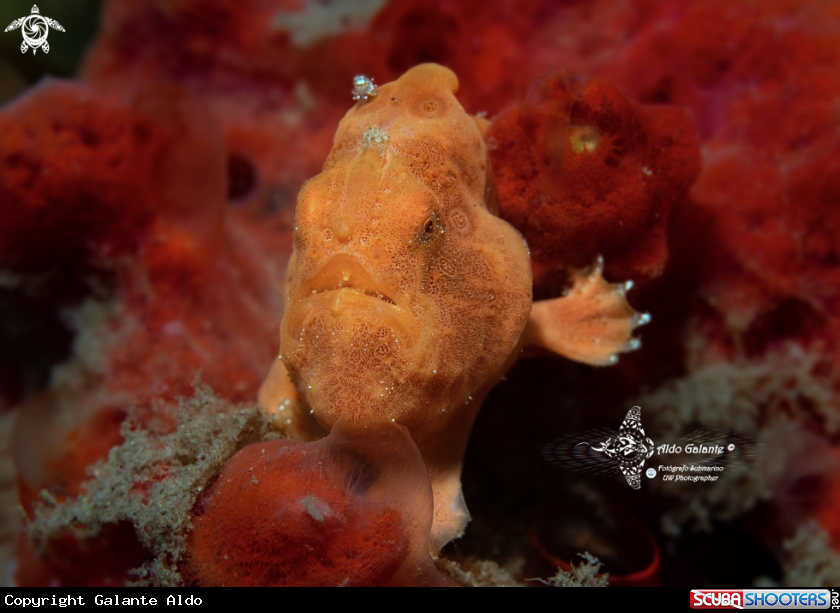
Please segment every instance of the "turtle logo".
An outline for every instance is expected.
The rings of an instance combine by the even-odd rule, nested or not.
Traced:
[[[24,53],[31,47],[34,55],[39,47],[43,49],[44,53],[49,53],[49,45],[47,41],[48,32],[50,27],[62,32],[66,31],[57,21],[40,15],[37,5],[33,5],[30,15],[17,19],[10,24],[4,31],[7,32],[21,27],[24,41],[21,46],[21,52]]]

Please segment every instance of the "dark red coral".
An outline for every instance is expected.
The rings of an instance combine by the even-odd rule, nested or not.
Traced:
[[[82,587],[110,586],[121,587],[132,579],[128,569],[135,568],[150,559],[151,555],[138,540],[133,526],[127,523],[105,526],[96,539],[82,542],[73,535],[68,533],[52,540],[48,550],[39,555],[28,541],[25,534],[18,540],[16,584],[21,587],[38,587],[48,585]]]
[[[660,275],[667,259],[666,228],[669,210],[696,178],[700,169],[699,149],[690,114],[678,108],[637,106],[624,98],[615,88],[595,80],[584,80],[559,75],[532,83],[522,101],[495,117],[486,135],[494,171],[501,215],[523,233],[530,247],[537,296],[560,295],[568,268],[589,266],[599,254],[605,258],[607,272],[612,278],[645,281]]]
[[[57,279],[53,292],[58,306],[78,308],[78,289],[96,277],[94,296],[76,316],[84,318],[80,333],[96,350],[77,345],[74,363],[49,390],[30,402],[18,420],[15,447],[24,506],[30,510],[33,496],[44,487],[59,499],[78,494],[88,466],[120,441],[119,428],[128,408],[147,406],[154,397],[192,394],[190,383],[198,372],[225,398],[237,403],[250,400],[275,352],[275,332],[279,310],[273,286],[281,274],[285,256],[261,252],[265,245],[277,246],[271,230],[243,232],[249,217],[228,210],[228,183],[225,145],[217,126],[201,103],[182,91],[167,88],[141,93],[128,104],[99,95],[87,86],[48,82],[0,115],[0,187],[4,204],[0,213],[0,257],[14,274]]]
[[[840,193],[838,177],[837,119],[830,102],[840,95],[840,83],[836,78],[840,57],[836,40],[836,8],[825,2],[803,3],[770,2],[758,4],[695,2],[680,12],[671,29],[659,29],[640,39],[626,58],[622,73],[628,75],[634,66],[648,66],[638,79],[619,77],[627,91],[639,99],[685,105],[694,111],[703,143],[705,168],[690,192],[691,201],[671,229],[672,243],[689,246],[673,269],[673,275],[699,273],[693,317],[707,333],[707,342],[694,345],[700,363],[741,355],[758,356],[790,340],[810,346],[819,341],[828,360],[838,363],[837,319],[840,278],[840,216],[832,205]]]
[[[133,115],[130,109],[106,105],[86,86],[49,81],[11,106],[0,117],[0,197],[5,204],[0,209],[0,258],[17,273],[41,273],[92,266],[93,252],[117,258],[136,251],[142,236],[148,229],[153,215],[148,178],[161,138],[169,140],[154,124]]]

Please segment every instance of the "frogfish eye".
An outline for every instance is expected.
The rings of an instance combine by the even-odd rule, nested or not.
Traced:
[[[426,234],[430,235],[433,233],[434,229],[434,221],[432,218],[428,218],[424,223],[423,225],[423,229]]]

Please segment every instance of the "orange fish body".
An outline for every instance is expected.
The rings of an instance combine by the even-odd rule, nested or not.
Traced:
[[[290,435],[307,440],[321,436],[340,419],[349,427],[367,428],[391,421],[406,426],[421,452],[432,484],[435,505],[431,545],[432,553],[463,532],[469,516],[461,494],[460,473],[467,440],[481,402],[515,360],[525,342],[554,348],[545,328],[566,312],[552,307],[532,310],[532,279],[528,248],[518,231],[490,211],[490,162],[477,120],[467,114],[454,96],[459,83],[452,71],[432,63],[413,68],[396,81],[368,91],[342,120],[322,172],[305,183],[299,195],[295,218],[294,249],[287,276],[285,312],[280,328],[281,353],[260,394],[261,407],[280,418]],[[563,297],[561,307],[586,313],[593,294],[612,287],[602,281],[599,268],[576,284],[583,301]],[[629,339],[631,314],[622,297],[609,303],[619,309],[622,343]],[[589,361],[608,364],[616,345],[603,344],[614,349]]]

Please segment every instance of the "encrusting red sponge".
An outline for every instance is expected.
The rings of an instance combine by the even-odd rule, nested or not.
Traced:
[[[425,467],[417,448],[404,427],[390,424],[353,432],[338,424],[326,438],[313,442],[270,441],[247,446],[230,459],[217,480],[194,509],[193,530],[188,541],[188,561],[184,574],[186,581],[203,586],[329,586],[444,585],[449,583],[437,572],[429,552],[429,535],[432,519],[432,493]]]
[[[680,108],[637,105],[627,100],[616,88],[598,81],[557,75],[532,83],[523,99],[494,118],[485,135],[496,178],[500,215],[523,233],[531,250],[536,298],[556,296],[563,291],[569,269],[586,267],[600,255],[604,256],[609,277],[646,281],[660,275],[668,256],[664,232],[671,204],[681,198],[699,174],[701,163],[697,138],[691,113]]]

